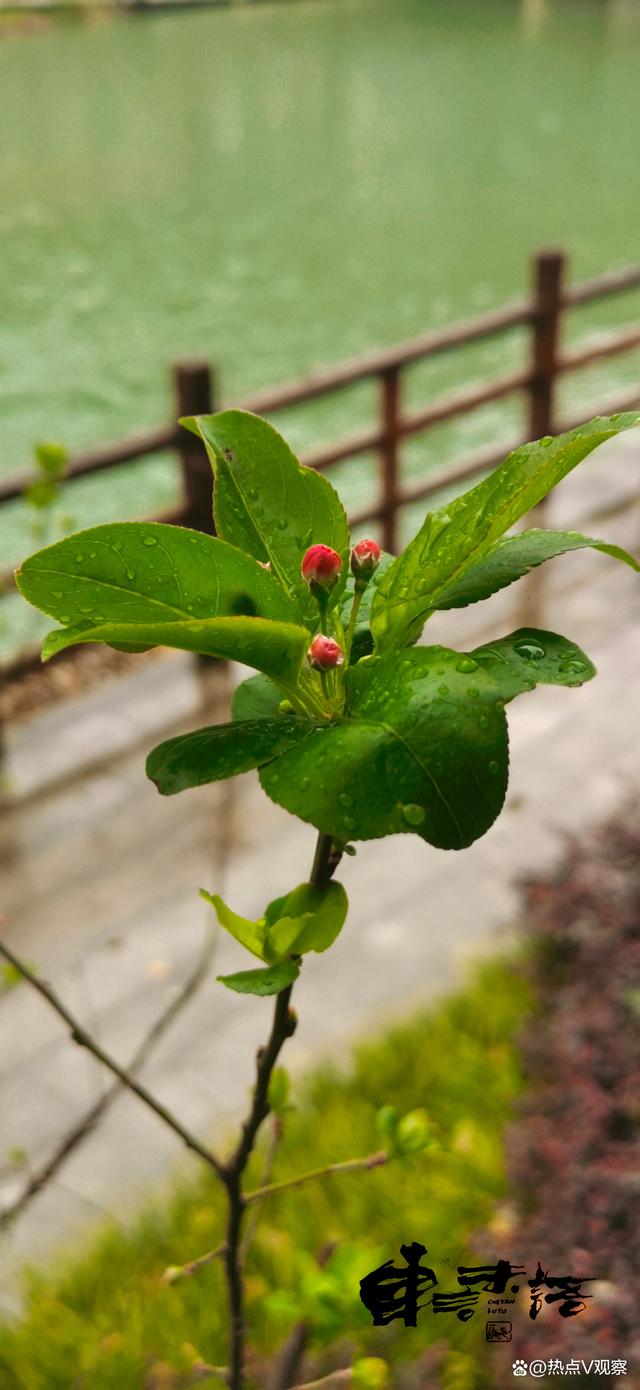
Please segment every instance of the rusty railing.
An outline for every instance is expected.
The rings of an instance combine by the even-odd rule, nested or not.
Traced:
[[[378,418],[372,425],[304,455],[303,462],[320,470],[367,453],[376,453],[379,463],[379,485],[376,501],[351,517],[355,526],[372,520],[380,525],[384,547],[393,553],[397,545],[399,514],[404,507],[491,468],[519,443],[574,426],[581,420],[558,420],[556,404],[557,382],[566,374],[640,346],[640,325],[636,324],[567,352],[561,348],[561,328],[566,310],[640,287],[640,265],[605,274],[571,286],[566,283],[566,259],[562,251],[542,251],[534,258],[531,296],[489,313],[419,336],[394,347],[374,352],[255,395],[236,404],[267,416],[371,380],[378,382],[379,400]],[[410,487],[402,484],[399,454],[403,441],[434,426],[517,393],[525,393],[529,403],[526,435],[452,463]],[[96,473],[169,449],[177,452],[181,466],[183,498],[180,508],[155,518],[211,531],[211,472],[200,442],[172,422],[74,457],[67,472],[68,480]],[[419,410],[402,410],[402,380],[404,371],[414,364],[517,328],[530,331],[529,361],[523,369],[443,396]],[[173,365],[175,416],[208,413],[218,408],[213,371],[207,359],[188,359]],[[20,497],[32,480],[30,473],[0,482],[0,506]],[[624,397],[595,404],[590,414],[623,411],[640,401],[640,387]],[[11,587],[12,575],[0,575],[0,590]],[[24,655],[14,665],[24,666]]]

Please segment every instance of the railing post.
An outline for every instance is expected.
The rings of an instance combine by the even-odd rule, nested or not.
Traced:
[[[539,252],[534,259],[533,270],[533,325],[529,419],[529,439],[535,439],[554,433],[555,392],[563,284],[566,259],[562,251],[549,249]]]
[[[382,540],[383,548],[394,555],[397,547],[398,484],[398,461],[400,389],[400,370],[396,365],[383,371],[380,376],[380,407],[382,438],[381,452],[382,474]]]
[[[186,526],[211,534],[213,528],[213,513],[212,509],[213,487],[212,471],[202,443],[193,435],[185,430],[178,449],[182,473]],[[214,395],[211,366],[206,358],[193,357],[175,362],[172,369],[177,417],[211,413],[214,409]]]

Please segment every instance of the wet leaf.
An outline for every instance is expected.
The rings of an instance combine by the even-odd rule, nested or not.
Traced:
[[[428,514],[419,533],[383,577],[372,605],[372,628],[378,653],[415,641],[429,613],[438,607],[441,597],[462,580],[469,570],[483,560],[503,535],[599,445],[623,431],[640,424],[639,412],[628,412],[617,416],[599,417],[563,435],[520,447],[508,456],[504,463],[481,483],[436,512]]]

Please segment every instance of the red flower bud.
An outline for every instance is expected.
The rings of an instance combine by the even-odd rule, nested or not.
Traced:
[[[342,561],[340,555],[332,548],[323,544],[314,544],[306,551],[302,561],[301,571],[304,579],[311,586],[317,585],[324,589],[330,588],[334,583],[342,569]]]
[[[375,540],[369,539],[363,539],[353,547],[351,555],[351,567],[353,575],[357,578],[362,578],[368,580],[378,566],[381,555],[381,548]]]
[[[340,645],[332,638],[319,634],[313,640],[308,652],[308,658],[312,666],[316,669],[322,671],[333,669],[343,663],[344,656]]]

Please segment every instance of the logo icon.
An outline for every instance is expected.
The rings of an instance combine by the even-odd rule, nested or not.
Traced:
[[[489,1343],[503,1343],[512,1341],[512,1325],[510,1321],[499,1321],[489,1320],[486,1324],[486,1341]]]
[[[513,1375],[522,1377],[527,1375],[527,1364],[524,1360],[517,1358],[512,1364]]]

